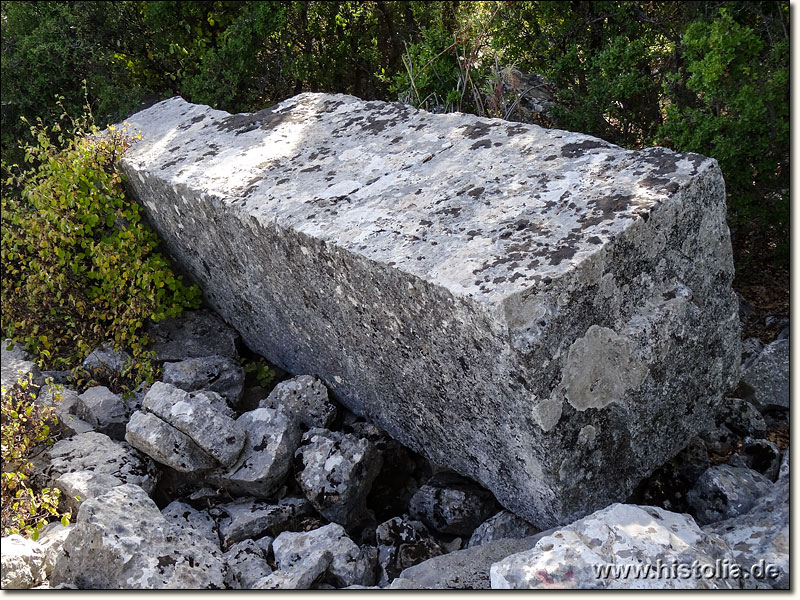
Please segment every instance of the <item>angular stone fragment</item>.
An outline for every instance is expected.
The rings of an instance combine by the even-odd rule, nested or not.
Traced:
[[[477,546],[495,540],[507,538],[524,538],[538,533],[538,529],[523,519],[508,511],[504,510],[489,518],[476,528],[469,541],[467,547]]]
[[[74,390],[59,386],[43,385],[35,402],[41,406],[53,406],[58,420],[58,427],[64,438],[95,430],[94,427],[76,415],[80,395]]]
[[[36,478],[42,487],[52,487],[61,476],[68,473],[87,471],[102,475],[109,475],[119,479],[123,483],[139,485],[149,494],[153,492],[158,480],[158,472],[152,461],[146,456],[125,442],[116,442],[100,432],[87,432],[57,442],[45,452],[41,460],[34,460]]]
[[[687,494],[687,501],[692,508],[697,522],[703,525],[738,516],[749,511],[761,497],[769,493],[773,486],[772,482],[761,474],[749,468],[726,465],[719,465],[707,469],[700,477],[693,488]]]
[[[385,586],[397,577],[404,569],[444,553],[443,549],[429,534],[426,527],[420,521],[411,521],[401,517],[395,517],[380,524],[376,529],[376,542],[378,549],[378,564],[380,571],[378,582],[379,586]]]
[[[228,357],[211,356],[207,357],[191,358],[176,362],[168,362],[164,364],[162,382],[172,384],[185,391],[192,391],[204,389],[213,391],[218,393],[230,402],[235,404],[241,398],[244,381],[244,372],[242,366],[236,361]]]
[[[39,585],[45,578],[45,553],[43,548],[35,542],[18,534],[14,534],[7,537],[3,537],[0,545],[2,560],[2,589],[28,589]]]
[[[343,527],[334,522],[323,527],[307,532],[283,532],[274,539],[272,546],[277,568],[286,571],[291,571],[297,563],[302,563],[316,551],[323,550],[331,553],[332,559],[329,569],[329,574],[334,584],[340,587],[356,584],[371,585],[375,583],[375,571],[377,551],[374,547],[361,548],[348,537]]]
[[[327,550],[319,549],[309,553],[303,560],[292,564],[290,570],[277,570],[254,584],[252,589],[309,589],[328,569],[333,559],[332,554]]]
[[[64,551],[56,563],[52,577],[52,584],[74,584],[81,589],[182,589],[223,588],[225,565],[218,547],[193,532],[174,527],[162,516],[154,502],[137,486],[126,484],[115,488],[100,497],[89,500],[82,505],[76,522],[63,544]]]
[[[303,491],[317,510],[330,521],[348,526],[352,524],[361,516],[366,506],[366,498],[373,481],[381,469],[382,457],[376,446],[368,440],[355,435],[315,428],[302,435],[303,444],[296,450],[296,478]]]
[[[250,589],[261,579],[273,573],[266,559],[265,551],[253,540],[247,539],[234,545],[223,555],[227,566],[226,583],[230,589]]]
[[[200,511],[185,503],[178,500],[175,500],[165,507],[161,512],[164,518],[178,528],[192,531],[201,536],[207,539],[218,548],[220,543],[217,524],[207,511]]]
[[[718,568],[718,564],[735,565],[730,549],[718,536],[704,533],[689,516],[670,512],[655,507],[615,504],[541,538],[531,550],[509,556],[491,566],[491,585],[493,589],[539,589],[558,588],[581,589],[738,589],[738,581]],[[644,567],[653,571],[644,575],[636,570]],[[709,569],[713,576],[703,575]]]
[[[115,350],[112,344],[106,344],[92,351],[82,363],[83,367],[91,371],[103,372],[108,376],[117,376],[121,375],[126,366],[133,360],[131,355],[123,350]]]
[[[327,389],[317,378],[307,375],[294,378],[277,384],[267,398],[261,401],[260,406],[269,408],[282,409],[302,424],[309,428],[327,428],[332,424],[338,413],[337,405],[329,400]]]
[[[0,346],[0,394],[4,397],[14,389],[18,387],[20,381],[29,382],[37,386],[43,385],[44,379],[37,365],[32,361],[30,356],[21,345],[13,343],[10,339],[5,339]]]
[[[498,506],[491,493],[472,482],[454,474],[445,472],[436,474],[414,494],[409,505],[410,513],[435,530],[443,533],[470,536],[479,524],[496,512]]]
[[[212,356],[221,356],[231,358],[237,357],[236,345],[237,333],[212,312],[205,310],[185,311],[180,317],[148,324],[146,331],[148,336],[154,341],[150,349],[155,353],[157,361],[180,361],[185,359]]]
[[[315,374],[348,409],[367,417],[410,448],[486,486],[507,507],[541,528],[567,522],[629,495],[641,479],[672,456],[705,427],[713,407],[737,381],[740,356],[738,305],[731,288],[733,269],[722,176],[715,160],[656,147],[632,152],[585,135],[460,114],[435,115],[397,104],[364,102],[349,96],[305,93],[254,114],[232,115],[174,98],[154,105],[128,119],[144,139],[129,149],[121,164],[148,217],[177,261],[200,284],[210,305],[240,332],[246,345],[289,372]]]
[[[233,544],[249,538],[254,539],[267,535],[276,535],[281,532],[293,528],[299,520],[313,513],[313,508],[305,498],[285,498],[273,504],[251,498],[243,498],[219,507],[225,513],[219,522],[219,530],[223,548],[227,549]]]
[[[153,414],[141,411],[136,411],[128,422],[125,439],[128,443],[156,461],[183,473],[188,473],[210,469],[218,465],[217,461],[206,453],[188,436],[170,425]]]
[[[44,552],[44,569],[46,577],[49,579],[57,561],[62,552],[64,541],[69,534],[74,524],[70,524],[65,526],[59,522],[52,522],[44,527],[37,541]]]
[[[142,403],[142,408],[148,411],[187,436],[205,453],[213,458],[225,467],[231,467],[238,459],[245,443],[246,435],[243,429],[232,419],[218,410],[202,393],[192,395],[170,384],[157,381],[149,390]]]
[[[120,396],[111,392],[106,386],[96,386],[88,389],[79,396],[75,408],[76,415],[82,420],[88,423],[96,430],[107,435],[113,439],[121,441],[125,435],[125,428],[129,415],[127,406]]]
[[[243,414],[235,423],[246,433],[246,442],[240,458],[227,473],[213,474],[208,477],[210,482],[221,486],[233,493],[258,497],[269,497],[282,484],[291,468],[294,453],[300,443],[301,435],[299,428],[295,422],[280,411],[264,408],[260,408]]]
[[[86,500],[97,497],[124,483],[120,478],[113,475],[86,470],[64,473],[55,480],[55,487],[63,491],[60,500],[60,504],[66,510],[71,512],[73,516],[77,515],[80,505]]]
[[[745,399],[751,399],[758,405],[763,408],[774,406],[789,408],[790,400],[789,357],[790,343],[788,339],[784,339],[773,342],[764,349],[742,374],[741,386]]]
[[[389,589],[490,589],[490,568],[492,564],[510,555],[531,549],[540,538],[553,532],[548,531],[533,536],[520,539],[502,539],[431,558],[419,564],[407,568],[390,584]]]
[[[745,514],[709,525],[703,528],[705,532],[719,536],[729,544],[738,563],[749,576],[743,578],[743,587],[750,589],[766,588],[789,589],[789,479],[781,480]]]
[[[758,410],[750,402],[737,398],[726,398],[720,406],[717,416],[718,422],[724,425],[732,431],[742,437],[752,436],[758,438],[765,437],[767,428],[765,420]]]

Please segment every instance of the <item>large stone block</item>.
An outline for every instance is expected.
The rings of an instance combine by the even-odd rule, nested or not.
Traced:
[[[708,424],[711,409],[738,380],[740,354],[737,303],[731,288],[733,269],[722,176],[714,159],[655,148],[632,152],[585,135],[459,114],[435,115],[396,104],[363,101],[344,95],[302,94],[258,113],[231,115],[173,97],[132,116],[129,123],[144,136],[121,161],[131,188],[173,255],[204,290],[209,304],[239,331],[245,343],[291,373],[319,375],[338,401],[367,417],[408,446],[490,488],[503,505],[542,528],[570,522],[612,502],[624,500],[640,480],[680,450]]]

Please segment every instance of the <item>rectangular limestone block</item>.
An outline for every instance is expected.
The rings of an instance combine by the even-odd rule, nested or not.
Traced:
[[[121,162],[132,190],[174,257],[204,290],[208,302],[240,332],[247,345],[291,373],[318,375],[344,405],[373,421],[406,445],[490,488],[503,505],[543,528],[568,522],[628,496],[635,486],[706,426],[714,406],[736,382],[739,368],[739,329],[723,180],[716,160],[654,148],[633,152],[585,135],[463,114],[434,115],[398,104],[362,101],[349,96],[305,93],[258,113],[233,115],[172,97],[131,117],[129,129],[143,135]]]

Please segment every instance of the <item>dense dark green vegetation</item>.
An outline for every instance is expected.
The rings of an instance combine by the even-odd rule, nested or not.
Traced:
[[[61,114],[82,114],[86,95],[99,124],[118,121],[147,103],[176,94],[232,112],[255,111],[304,90],[352,93],[366,99],[401,100],[436,111],[456,110],[501,117],[520,92],[515,73],[539,73],[551,80],[557,93],[556,124],[633,148],[656,144],[717,157],[725,175],[738,267],[758,272],[762,264],[784,264],[788,258],[789,146],[789,2],[463,2],[444,0],[433,2],[400,1],[264,2],[244,1],[2,2],[2,150],[6,182],[3,195],[3,333],[19,336],[41,359],[70,360],[88,351],[100,332],[127,346],[136,345],[142,320],[173,314],[198,301],[195,292],[184,288],[157,252],[155,237],[138,222],[138,209],[127,201],[109,162],[121,148],[91,149],[71,133]],[[23,175],[9,165],[27,160],[35,170]],[[29,123],[43,121],[32,138]]]

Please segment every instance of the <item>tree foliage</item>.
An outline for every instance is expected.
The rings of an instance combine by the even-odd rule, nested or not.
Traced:
[[[659,144],[681,151],[696,151],[719,159],[727,181],[733,226],[744,230],[769,231],[772,238],[786,237],[788,210],[789,2],[745,2],[499,1],[466,2],[440,1],[244,1],[2,2],[2,146],[7,161],[14,156],[16,141],[27,134],[18,117],[52,119],[58,114],[50,98],[60,93],[68,110],[77,109],[82,101],[79,81],[86,80],[95,114],[105,122],[115,122],[144,103],[174,95],[229,111],[256,111],[302,91],[344,92],[367,99],[402,100],[431,110],[471,112],[488,116],[504,116],[495,101],[510,69],[542,74],[554,84],[560,105],[554,110],[558,126],[592,134],[630,148]]]

